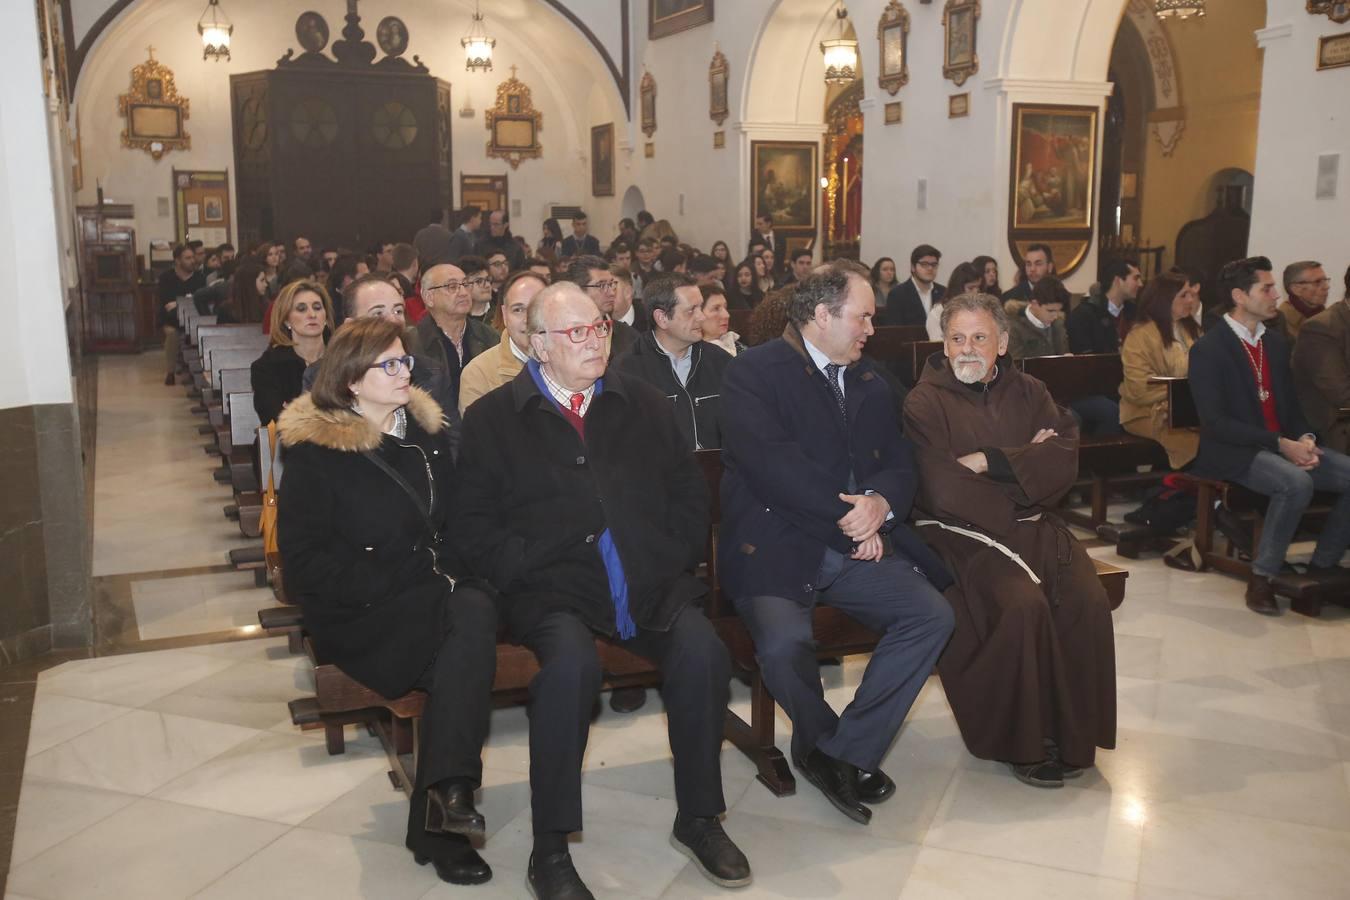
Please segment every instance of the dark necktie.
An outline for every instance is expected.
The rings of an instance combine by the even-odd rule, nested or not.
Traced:
[[[837,403],[842,417],[847,421],[846,403],[842,389],[840,385],[838,376],[842,366],[834,363],[827,363],[824,368],[829,385]]]

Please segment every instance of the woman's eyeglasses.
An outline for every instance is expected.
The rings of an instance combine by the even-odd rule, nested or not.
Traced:
[[[389,376],[393,377],[399,375],[405,367],[410,374],[413,370],[415,361],[414,357],[410,355],[392,358],[382,361],[368,367],[374,369],[378,368],[383,370]]]

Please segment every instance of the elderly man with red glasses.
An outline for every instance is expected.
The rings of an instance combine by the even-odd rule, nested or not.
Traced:
[[[582,287],[564,281],[541,290],[527,313],[532,358],[514,380],[490,392],[466,409],[453,538],[472,571],[490,580],[501,595],[500,613],[513,638],[533,651],[541,667],[529,688],[530,774],[534,843],[526,877],[535,897],[591,897],[568,854],[567,835],[582,828],[581,771],[593,705],[603,679],[594,639],[598,634],[656,662],[661,669],[678,809],[670,842],[717,884],[735,888],[750,883],[750,865],[718,821],[725,810],[719,755],[731,672],[727,649],[697,605],[707,586],[692,574],[705,552],[709,511],[707,487],[664,394],[641,380],[607,368],[611,322]]]

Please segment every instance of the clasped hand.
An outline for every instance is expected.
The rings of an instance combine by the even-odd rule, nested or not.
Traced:
[[[1316,445],[1315,437],[1305,436],[1297,440],[1293,440],[1281,437],[1279,441],[1279,448],[1281,455],[1303,470],[1310,470],[1318,466],[1323,450]]]
[[[842,532],[856,544],[852,555],[854,559],[874,561],[881,559],[883,547],[878,531],[890,510],[889,502],[879,494],[850,495],[841,493],[838,498],[853,505],[853,509],[840,519],[837,523]]]

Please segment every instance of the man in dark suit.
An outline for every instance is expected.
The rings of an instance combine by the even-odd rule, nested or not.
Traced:
[[[584,255],[574,258],[559,280],[570,282],[582,288],[596,304],[604,315],[614,323],[610,341],[610,360],[616,360],[636,344],[639,335],[635,327],[613,318],[620,288],[620,281],[611,273],[609,264],[600,256]]]
[[[452,535],[470,567],[497,587],[510,636],[533,651],[541,667],[529,687],[530,780],[534,846],[527,878],[533,897],[575,900],[591,896],[572,865],[566,835],[582,828],[582,767],[594,700],[603,680],[594,637],[603,636],[659,664],[675,775],[677,812],[670,842],[714,882],[730,888],[750,884],[750,865],[717,819],[725,810],[719,759],[730,678],[729,652],[695,602],[707,589],[691,572],[705,556],[709,509],[706,482],[677,428],[669,402],[655,387],[606,367],[605,338],[611,323],[583,291],[571,283],[555,283],[537,294],[527,313],[533,358],[513,381],[488,393],[467,409]]]
[[[1094,353],[1118,353],[1137,316],[1136,300],[1143,285],[1141,273],[1137,263],[1124,259],[1111,259],[1101,268],[1098,286],[1068,316],[1066,322],[1070,352],[1077,354]]]
[[[474,253],[482,220],[481,211],[477,206],[467,206],[459,211],[460,223],[451,236],[443,258],[428,262],[424,260],[423,267],[441,262],[456,263],[463,257]]]
[[[1023,265],[1014,285],[1001,295],[1003,301],[1015,300],[1029,302],[1032,289],[1042,278],[1055,273],[1055,267],[1052,250],[1048,244],[1040,243],[1033,243],[1028,246],[1023,255]]]
[[[601,251],[597,237],[588,233],[588,221],[587,214],[583,211],[578,211],[571,221],[573,234],[564,239],[561,246],[561,258],[568,258],[583,255],[599,256]]]
[[[894,286],[887,295],[886,306],[878,315],[878,325],[925,326],[930,312],[935,303],[940,303],[946,292],[946,288],[935,282],[941,255],[937,248],[922,243],[911,252],[911,278]]]
[[[776,275],[785,268],[787,263],[783,248],[778,241],[773,231],[773,218],[771,213],[759,213],[754,218],[754,228],[750,237],[748,255],[754,255],[755,251],[754,247],[757,243],[774,252],[774,263],[770,275]]]
[[[953,628],[953,612],[940,593],[953,579],[936,555],[905,524],[917,486],[912,446],[899,430],[891,390],[862,354],[876,304],[868,280],[834,267],[799,282],[788,306],[789,323],[782,338],[754,347],[732,360],[723,378],[723,463],[719,556],[722,584],[751,633],[766,685],[793,722],[792,758],[803,773],[847,817],[865,825],[872,817],[869,806],[892,795],[895,786],[879,766]],[[825,702],[814,652],[812,609],[818,601],[839,608],[881,636],[860,686],[841,717]]]
[[[1350,457],[1319,445],[1299,406],[1292,378],[1288,341],[1264,324],[1274,318],[1279,297],[1268,258],[1254,257],[1225,264],[1219,276],[1219,289],[1232,305],[1219,326],[1205,334],[1189,352],[1189,381],[1201,425],[1199,451],[1193,467],[1196,475],[1232,481],[1270,498],[1246,593],[1247,607],[1260,614],[1277,615],[1280,611],[1275,595],[1298,587],[1299,577],[1282,572],[1289,544],[1316,489],[1339,495],[1321,531],[1307,573],[1311,579],[1339,587],[1350,586],[1350,571],[1338,565],[1350,541]]]

